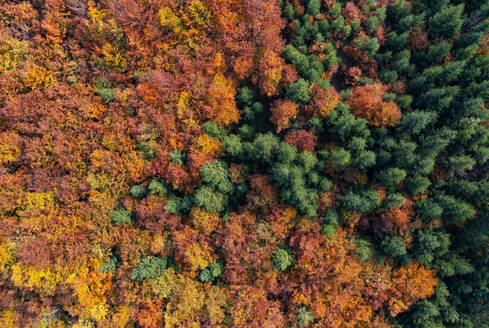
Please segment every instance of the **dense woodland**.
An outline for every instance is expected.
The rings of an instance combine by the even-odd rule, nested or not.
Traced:
[[[457,0],[336,0],[13,0],[0,2],[0,327],[89,328],[225,328],[309,328],[489,328],[489,110],[485,107],[489,100],[489,0]]]

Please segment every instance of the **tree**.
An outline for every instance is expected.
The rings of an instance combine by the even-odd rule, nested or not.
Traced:
[[[407,189],[411,195],[415,195],[425,193],[430,185],[431,185],[431,181],[427,178],[419,175],[414,175],[416,176],[411,176],[407,178],[405,184]]]
[[[138,185],[134,185],[130,188],[130,192],[132,196],[139,199],[144,197],[147,195],[148,191],[147,187],[143,184],[136,184]]]
[[[140,281],[144,280],[153,279],[161,275],[167,266],[167,259],[164,257],[149,256],[142,259],[138,265],[131,271],[131,278]]]
[[[442,7],[439,12],[432,16],[429,21],[427,30],[431,38],[440,37],[440,38],[449,39],[455,36],[460,30],[462,26],[463,22],[462,13],[463,15],[464,6],[465,5],[461,4],[456,6],[448,5]]]
[[[202,179],[207,185],[214,188],[222,193],[229,193],[233,187],[232,183],[229,178],[229,174],[227,166],[224,162],[215,160],[200,167],[200,171]]]
[[[336,108],[339,103],[341,99],[341,94],[336,91],[334,87],[330,87],[325,90],[323,88],[315,86],[312,90],[313,91],[312,98],[308,106],[309,106],[316,116],[323,118],[327,116]]]
[[[247,152],[247,154],[250,158],[254,160],[267,162],[271,162],[275,156],[279,145],[279,141],[277,137],[270,133],[265,134],[259,134],[250,146],[250,148]]]
[[[168,193],[167,189],[164,183],[163,183],[157,179],[153,179],[148,186],[149,193],[152,194],[160,196],[165,195]]]
[[[115,211],[111,219],[113,223],[118,224],[128,224],[132,223],[132,219],[133,215],[132,212],[129,211],[121,207]]]
[[[227,137],[225,137],[222,146],[224,152],[229,156],[239,159],[242,157],[243,153],[243,145],[241,139],[238,135],[232,134]]]
[[[388,235],[382,240],[381,245],[382,251],[393,258],[399,258],[407,254],[406,246],[403,240],[396,236],[392,236]]]
[[[369,123],[375,126],[393,126],[398,124],[402,116],[399,106],[392,101],[383,101],[384,87],[379,83],[372,84],[369,84],[365,86],[358,86],[354,88],[351,96],[348,100],[348,104],[351,106],[353,115],[369,120]]]
[[[312,132],[300,129],[302,130],[298,130],[290,131],[285,137],[285,141],[290,144],[296,145],[299,152],[307,151],[312,152],[314,151],[316,142],[316,138]]]
[[[443,209],[442,218],[446,224],[454,224],[458,222],[462,222],[474,217],[475,211],[471,205],[465,202],[448,195],[440,195],[436,198],[438,203]]]
[[[343,207],[351,211],[362,213],[368,213],[372,211],[380,205],[380,197],[378,193],[373,190],[365,189],[367,190],[360,190],[356,192],[350,191],[340,197],[340,201]]]
[[[286,96],[290,99],[295,103],[302,105],[306,104],[310,101],[312,94],[312,92],[309,87],[309,83],[303,79],[299,79],[299,80],[288,86],[286,90]]]
[[[341,147],[336,147],[336,148],[332,150],[329,154],[328,159],[330,163],[334,170],[338,171],[343,169],[350,165],[351,160],[351,156],[350,152]]]
[[[287,128],[290,120],[295,118],[298,113],[298,105],[291,101],[287,100],[277,100],[271,105],[270,110],[272,114],[270,120],[276,127],[276,132],[278,133]]]
[[[286,250],[282,248],[277,248],[273,254],[272,259],[273,262],[276,267],[281,271],[285,271],[289,266],[293,264],[293,258],[290,253]]]
[[[400,207],[404,204],[406,200],[401,194],[397,193],[393,193],[388,195],[387,195],[383,202],[383,206],[387,208],[396,208]]]
[[[307,13],[314,16],[320,13],[320,6],[321,8],[320,1],[318,0],[309,0],[307,4]]]
[[[209,187],[203,186],[197,190],[194,195],[194,201],[196,205],[203,208],[207,211],[212,212],[222,212],[226,205],[227,201],[226,197],[222,194],[213,190]]]
[[[385,185],[389,187],[393,187],[400,183],[401,182],[406,178],[406,171],[398,168],[388,168],[378,172],[376,176],[379,181]]]
[[[422,199],[415,204],[416,214],[424,220],[429,222],[430,221],[436,218],[441,216],[443,212],[443,208],[436,202],[432,199],[428,198],[426,199]]]

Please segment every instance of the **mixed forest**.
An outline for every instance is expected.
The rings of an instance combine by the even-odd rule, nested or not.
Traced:
[[[8,0],[0,2],[0,326],[6,328],[215,328],[489,328],[489,107],[489,13],[488,0],[159,0]]]

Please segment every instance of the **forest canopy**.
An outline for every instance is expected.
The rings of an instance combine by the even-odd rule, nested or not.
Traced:
[[[0,326],[8,328],[33,327],[116,328],[283,328],[489,328],[489,107],[489,0],[98,0],[9,0],[0,2]]]

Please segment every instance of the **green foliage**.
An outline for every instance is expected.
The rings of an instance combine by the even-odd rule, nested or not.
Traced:
[[[340,2],[335,2],[335,4],[330,8],[329,13],[332,17],[338,16],[341,12],[342,7]]]
[[[450,174],[462,174],[466,172],[468,170],[472,170],[475,164],[475,160],[469,156],[463,155],[465,156],[453,156],[448,159],[449,170]]]
[[[341,147],[337,147],[330,152],[329,158],[328,158],[331,165],[334,170],[338,171],[343,169],[350,165],[351,161],[351,156],[350,152]]]
[[[132,212],[129,211],[122,207],[121,207],[114,211],[114,212],[112,216],[111,221],[116,224],[131,224],[133,215]]]
[[[366,240],[362,239],[357,239],[356,242],[356,247],[355,252],[359,257],[361,261],[365,262],[369,261],[370,258],[372,253],[372,247],[371,243]]]
[[[140,199],[146,196],[148,192],[148,188],[143,184],[136,184],[138,185],[133,185],[130,189],[130,194],[134,197],[138,199]]]
[[[186,154],[184,153],[179,149],[175,149],[171,151],[169,156],[170,160],[171,163],[177,165],[184,165],[184,164],[186,160]]]
[[[415,208],[417,215],[421,218],[426,221],[430,221],[436,218],[440,217],[443,211],[443,208],[434,201],[433,199],[428,198],[426,199],[422,199],[416,203]]]
[[[286,96],[292,100],[294,102],[298,104],[307,104],[310,100],[312,95],[312,91],[309,88],[309,83],[303,79],[299,79],[299,80],[295,82],[288,86],[286,92]]]
[[[436,119],[437,115],[433,112],[425,111],[412,111],[412,112],[405,114],[401,120],[399,128],[413,135],[417,135],[421,133],[426,127],[434,123]]]
[[[325,210],[323,214],[323,221],[325,224],[329,224],[336,225],[339,223],[339,217],[337,211],[334,209],[329,208]]]
[[[105,103],[108,103],[114,100],[116,91],[116,89],[112,88],[99,88],[96,92],[102,99]]]
[[[389,187],[393,187],[401,182],[406,178],[406,171],[401,169],[393,167],[395,168],[389,168],[379,171],[376,177],[381,183]]]
[[[385,253],[389,256],[395,259],[403,256],[407,254],[406,246],[403,240],[397,236],[393,236],[387,235],[382,241],[380,245],[384,253]]]
[[[348,210],[366,214],[372,211],[380,205],[380,196],[375,190],[371,189],[366,189],[362,190],[355,191],[349,191],[345,194],[340,197],[340,201],[342,206]]]
[[[223,139],[223,145],[222,143],[223,151],[229,156],[238,159],[242,157],[243,151],[243,145],[241,139],[239,135],[231,134]]]
[[[383,206],[387,208],[398,208],[402,206],[405,202],[405,199],[401,194],[397,193],[392,193],[387,195],[383,202]]]
[[[297,318],[298,323],[298,327],[302,328],[304,327],[308,327],[308,325],[314,321],[314,317],[312,313],[308,311],[306,307],[300,307],[298,311]]]
[[[423,176],[417,175],[413,176],[411,176],[407,178],[405,184],[406,188],[411,195],[414,195],[421,194],[427,191],[428,187],[431,185],[431,181],[427,178]]]
[[[247,152],[251,159],[256,161],[260,161],[271,162],[274,158],[277,152],[279,145],[279,141],[277,137],[271,133],[265,134],[259,134],[255,139],[251,145]]]
[[[331,224],[326,224],[322,226],[322,228],[321,232],[327,236],[328,238],[333,236],[336,232],[337,228],[337,225]]]
[[[220,192],[225,194],[231,192],[233,186],[230,180],[227,166],[224,162],[216,160],[210,163],[201,166],[200,171],[203,182]]]
[[[427,31],[431,38],[439,37],[441,38],[448,39],[453,37],[460,32],[463,22],[463,18],[462,16],[464,8],[464,4],[459,4],[461,5],[453,6],[447,5],[442,7],[440,11],[431,17],[428,23]]]
[[[219,140],[222,141],[227,134],[227,133],[226,129],[220,126],[215,122],[210,121],[205,123],[203,127],[206,134]]]
[[[277,150],[277,158],[281,163],[288,164],[292,162],[297,157],[298,151],[296,146],[292,144],[290,144],[286,142],[280,142],[280,143]]]
[[[207,186],[202,186],[195,192],[194,197],[194,201],[196,205],[210,212],[222,212],[226,205],[227,201],[227,197],[220,193],[215,191],[211,188]]]
[[[154,178],[155,179],[152,179],[148,186],[149,193],[152,194],[159,196],[166,195],[168,191],[164,183],[158,179]]]
[[[366,33],[372,34],[378,30],[379,24],[378,18],[375,16],[373,16],[365,20],[363,24],[365,29],[368,32]]]
[[[117,258],[116,257],[112,257],[107,261],[102,263],[98,270],[100,270],[98,271],[105,274],[109,271],[111,271],[113,273],[115,273],[117,268],[120,264]]]
[[[294,260],[293,259],[292,255],[286,250],[282,248],[277,248],[274,252],[272,256],[272,260],[275,267],[281,271],[285,271],[288,267],[292,265]]]
[[[443,209],[442,218],[446,224],[454,224],[463,221],[465,221],[474,216],[475,211],[471,205],[463,201],[451,196],[447,195],[440,195],[436,198],[438,203]]]
[[[163,273],[167,266],[167,257],[149,256],[142,259],[138,265],[131,271],[131,279],[139,281],[153,279],[159,276]]]
[[[205,269],[201,271],[198,277],[198,280],[205,283],[209,282],[214,281],[220,276],[221,276],[223,272],[223,268],[222,264],[216,262],[212,262],[214,263],[209,264]]]
[[[440,231],[434,231],[425,229],[417,231],[416,242],[416,258],[423,266],[430,267],[434,259],[438,258],[442,256],[447,253],[450,243],[450,236],[447,234]]]
[[[292,5],[290,3],[289,5],[285,7],[284,12],[284,16],[290,20],[291,22],[295,17],[295,11]]]
[[[174,195],[171,195],[167,200],[165,207],[164,207],[166,212],[172,214],[181,214],[187,212],[189,212],[193,204],[193,202],[191,198],[187,196],[183,197],[178,197]]]
[[[320,13],[320,1],[318,0],[308,0],[307,7],[307,13],[311,15],[316,15]]]
[[[254,102],[256,96],[255,92],[247,87],[242,87],[244,88],[241,88],[236,96],[236,100],[241,104],[244,106],[245,105],[251,106]]]
[[[335,32],[337,32],[337,33],[342,31],[345,25],[345,20],[343,16],[340,16],[334,20],[331,25],[331,29]]]

